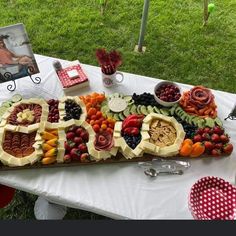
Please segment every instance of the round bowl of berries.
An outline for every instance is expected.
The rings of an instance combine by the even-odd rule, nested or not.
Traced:
[[[179,102],[181,98],[181,90],[179,86],[176,83],[168,81],[164,81],[157,84],[154,89],[154,97],[157,102],[161,105],[166,107],[170,107]]]

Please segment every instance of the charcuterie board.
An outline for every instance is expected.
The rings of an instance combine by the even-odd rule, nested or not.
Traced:
[[[149,161],[154,157],[172,158],[173,157],[190,158],[218,156],[225,156],[230,154],[233,148],[229,141],[229,137],[225,132],[222,122],[217,116],[217,106],[209,89],[197,86],[182,95],[175,85],[170,84],[165,87],[157,87],[154,95],[149,93],[126,95],[116,93],[108,95],[96,93],[89,94],[84,96],[64,97],[58,100],[51,99],[47,101],[39,98],[24,99],[19,95],[13,96],[10,100],[3,102],[0,108],[1,121],[0,126],[0,170],[13,170],[36,168],[73,166],[80,165],[129,162],[140,161]],[[165,104],[161,102],[158,100],[164,100]]]

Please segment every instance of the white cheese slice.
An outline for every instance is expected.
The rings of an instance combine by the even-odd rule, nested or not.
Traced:
[[[75,120],[75,125],[77,126],[81,126],[83,122],[82,120]]]
[[[141,135],[143,140],[149,140],[150,138],[150,134],[149,136],[148,132],[144,131],[141,131]]]
[[[152,120],[153,119],[151,115],[147,115],[143,120],[143,123],[151,124],[150,123]]]
[[[9,113],[13,112],[14,108],[13,106],[7,109]]]
[[[145,123],[143,123],[142,126],[141,130],[144,131],[149,131],[150,127],[150,125]]]
[[[5,130],[14,131],[16,130],[17,126],[11,125],[12,124],[8,124],[5,126]]]
[[[72,119],[68,121],[65,121],[64,123],[66,127],[71,127],[69,126],[75,125],[75,121],[76,120]]]
[[[24,166],[28,164],[29,164],[29,160],[25,157],[21,158],[19,158],[19,166]]]
[[[125,145],[127,145],[124,139],[122,138],[118,138],[114,140],[114,146],[117,147],[121,147]]]
[[[116,156],[118,151],[118,148],[116,147],[112,147],[110,151],[109,152],[112,156]]]
[[[7,119],[10,115],[11,114],[7,111],[0,117],[3,119]]]
[[[92,159],[95,159],[97,161],[101,160],[99,158],[99,151],[98,151],[94,148],[90,148],[92,149],[88,149],[90,155]]]
[[[86,120],[86,116],[87,116],[84,112],[82,115],[81,113],[80,120],[85,121]]]
[[[136,157],[140,157],[143,156],[144,151],[142,151],[144,150],[138,147],[137,147],[132,151],[133,153]]]
[[[0,156],[0,160],[6,163],[8,163],[11,157],[12,159],[12,156],[7,153],[3,151]]]
[[[40,158],[39,154],[38,156],[35,152],[30,155],[26,157],[25,157],[31,165],[32,165],[37,162]]]
[[[28,127],[20,126],[18,126],[17,129],[18,132],[25,133],[29,133],[29,131]]]
[[[66,135],[64,130],[58,130],[58,134],[59,140],[64,140],[65,142],[66,139]]]
[[[39,129],[40,125],[39,123],[35,123],[37,124],[29,125],[28,128],[28,132],[32,132],[38,129]]]
[[[114,131],[121,132],[122,128],[122,122],[116,122],[114,127]]]
[[[40,134],[38,132],[35,137],[35,141],[39,141],[43,139],[42,138]]]
[[[147,141],[142,141],[141,143],[140,141],[140,146],[143,150],[148,152],[152,152],[152,153],[156,151],[156,145],[153,144]]]
[[[121,137],[121,133],[119,132],[114,132],[113,135],[114,138],[120,138]]]
[[[3,118],[0,124],[0,127],[4,127],[6,125],[7,121],[4,119]]]
[[[60,110],[64,110],[65,108],[65,103],[59,103],[58,108]]]
[[[109,152],[107,151],[99,151],[98,154],[98,160],[105,160],[109,158],[111,158],[111,156]]]
[[[91,125],[89,125],[86,129],[86,130],[89,134],[89,136],[95,136],[96,134]]]
[[[57,163],[63,163],[64,162],[64,158],[65,150],[62,148],[58,148],[57,159],[56,157]]]

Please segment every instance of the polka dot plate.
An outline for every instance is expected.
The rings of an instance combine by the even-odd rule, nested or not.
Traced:
[[[189,198],[189,208],[195,220],[232,220],[236,219],[236,188],[228,182],[218,177],[209,176],[200,179],[192,186]]]

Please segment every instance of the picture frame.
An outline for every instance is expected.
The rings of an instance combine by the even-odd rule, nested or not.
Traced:
[[[19,79],[28,76],[39,73],[39,69],[32,50],[31,44],[26,31],[24,24],[20,23],[0,28],[0,84],[13,80]]]

